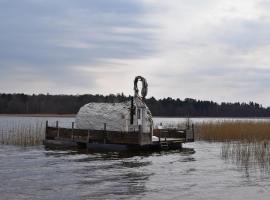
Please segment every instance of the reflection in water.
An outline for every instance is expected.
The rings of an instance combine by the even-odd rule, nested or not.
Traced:
[[[235,164],[246,172],[247,176],[249,176],[249,171],[252,170],[258,170],[263,173],[267,173],[266,174],[270,172],[270,142],[268,141],[238,141],[236,142],[224,142],[222,145],[221,150],[221,154],[222,158]]]

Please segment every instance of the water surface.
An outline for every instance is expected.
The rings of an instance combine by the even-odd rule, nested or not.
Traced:
[[[25,148],[21,147],[7,146],[0,146],[0,189],[1,199],[82,199],[225,199],[269,199],[270,191],[270,177],[266,174],[261,174],[254,170],[250,169],[249,174],[246,173],[246,169],[242,169],[221,159],[220,154],[220,143],[195,142],[184,146],[189,149],[181,152],[177,151],[150,153],[93,153],[79,152],[68,150],[56,150],[46,149],[42,146]]]
[[[186,148],[182,151],[156,152],[132,152],[118,153],[114,152],[104,153],[97,153],[85,152],[74,150],[52,149],[48,149],[43,146],[27,147],[19,147],[7,145],[0,145],[0,200],[49,199],[103,199],[195,199],[247,199],[245,200],[263,199],[268,200],[270,195],[270,177],[269,172],[261,173],[259,169],[240,166],[223,159],[221,155],[221,149],[222,143],[211,143],[199,141],[183,145]],[[48,120],[52,123],[57,120],[69,124],[75,119],[73,118],[16,118],[12,117],[10,118],[0,117],[0,127],[4,127],[12,121],[19,121],[25,123]],[[171,118],[163,119],[159,118],[155,119],[155,123],[164,122],[162,123],[172,122]],[[185,120],[186,119],[182,118],[177,121]]]

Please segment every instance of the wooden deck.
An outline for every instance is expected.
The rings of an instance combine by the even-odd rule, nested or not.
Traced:
[[[65,146],[86,148],[95,150],[102,149],[113,150],[136,149],[174,149],[181,148],[183,143],[190,142],[194,142],[194,131],[193,127],[181,130],[177,129],[155,129],[153,132],[153,138],[151,133],[144,133],[136,131],[134,132],[124,132],[101,130],[86,130],[71,128],[64,128],[58,127],[58,122],[56,127],[50,127],[46,124],[46,131],[44,143],[46,145],[60,145]]]

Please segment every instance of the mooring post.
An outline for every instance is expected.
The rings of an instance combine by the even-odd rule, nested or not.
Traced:
[[[73,136],[74,126],[74,122],[72,122],[72,131],[71,135],[72,141],[74,139]]]

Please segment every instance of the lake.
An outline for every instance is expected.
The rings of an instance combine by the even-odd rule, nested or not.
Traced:
[[[185,144],[183,151],[166,151],[151,153],[140,152],[104,153],[90,153],[72,150],[54,149],[48,149],[41,145],[33,147],[21,147],[6,145],[0,145],[0,200],[33,199],[110,199],[222,199],[269,199],[270,193],[270,175],[268,171],[262,172],[259,167],[239,166],[223,159],[220,154],[222,143],[212,143],[200,141]],[[48,120],[51,125],[58,119],[60,125],[68,127],[75,118],[69,117],[26,117],[0,116],[0,129],[7,129],[15,124],[44,122]],[[171,124],[185,122],[186,118],[154,118],[155,123]],[[265,119],[197,118],[191,119],[194,123],[212,120],[270,120]]]

